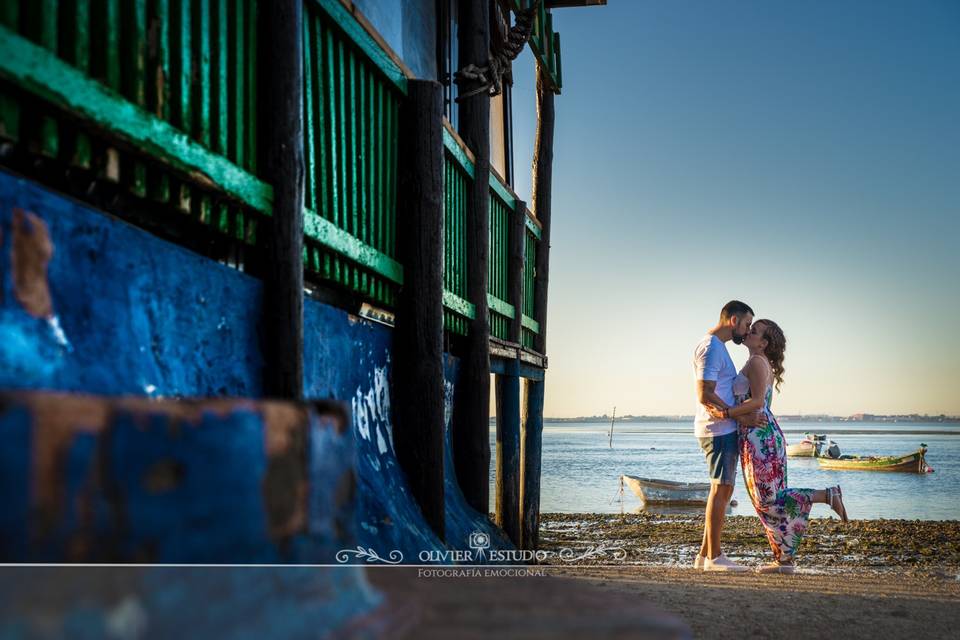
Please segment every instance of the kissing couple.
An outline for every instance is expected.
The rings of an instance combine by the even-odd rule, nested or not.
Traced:
[[[733,562],[722,553],[720,543],[726,508],[733,493],[739,457],[748,494],[762,524],[773,553],[773,562],[761,565],[757,570],[763,573],[793,573],[796,550],[807,527],[812,503],[828,504],[845,523],[848,519],[839,486],[816,490],[788,487],[784,436],[771,410],[771,403],[774,387],[779,391],[783,382],[786,341],[783,331],[774,321],[767,319],[754,320],[753,310],[745,303],[735,300],[722,307],[718,324],[707,332],[693,351],[698,403],[695,421],[695,432],[708,464],[711,486],[706,508],[703,541],[693,566],[704,571],[750,571],[748,567]],[[737,372],[726,347],[729,340],[747,347],[750,355],[741,372]]]

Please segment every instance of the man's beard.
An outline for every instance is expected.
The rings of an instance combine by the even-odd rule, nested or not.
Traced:
[[[732,337],[732,341],[736,344],[738,345],[742,344],[745,336],[734,333]]]

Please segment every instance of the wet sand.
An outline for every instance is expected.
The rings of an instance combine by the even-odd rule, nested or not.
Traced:
[[[813,518],[797,555],[797,567],[812,572],[835,573],[852,569],[915,574],[956,576],[960,567],[960,521],[853,520],[845,524],[835,519]],[[581,559],[577,564],[592,565],[607,563],[684,567],[690,564],[699,549],[703,528],[703,512],[692,511],[688,513],[662,515],[645,513],[609,514],[578,513],[574,514],[545,513],[541,515],[540,548],[552,553],[545,563],[569,565],[557,555],[565,548],[573,549],[579,555],[601,547],[623,549],[622,559],[615,559],[612,551],[602,551]],[[758,518],[749,516],[727,516],[722,538],[724,552],[731,558],[753,565],[773,558]]]
[[[688,624],[697,638],[783,637],[820,638],[839,634],[846,638],[907,637],[954,638],[960,623],[960,521],[858,520],[845,524],[829,519],[813,519],[798,556],[798,571],[795,575],[709,574],[695,571],[689,566],[701,542],[703,516],[699,514],[663,515],[641,514],[542,514],[540,547],[551,554],[545,560],[551,575],[574,578],[587,587],[622,596],[627,595],[676,615]],[[770,550],[756,517],[728,516],[723,538],[725,553],[744,564],[755,565],[770,558]],[[568,547],[579,560],[562,559],[560,552]]]

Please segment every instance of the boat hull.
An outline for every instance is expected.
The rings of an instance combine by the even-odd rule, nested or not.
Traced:
[[[620,480],[627,486],[646,504],[688,506],[701,506],[706,504],[710,489],[710,483],[686,483],[645,478],[623,475]]]
[[[814,457],[816,453],[816,447],[812,442],[806,441],[795,444],[786,446],[786,455],[789,457]]]
[[[817,458],[821,468],[832,470],[851,470],[926,473],[928,469],[924,456],[925,450],[921,450],[902,456],[890,456],[880,457],[858,456],[842,457],[837,459]]]

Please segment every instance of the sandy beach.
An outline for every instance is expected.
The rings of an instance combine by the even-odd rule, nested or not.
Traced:
[[[620,515],[600,514],[542,514],[541,548],[553,553],[546,561],[551,575],[568,577],[610,594],[631,595],[679,617],[689,625],[696,638],[784,637],[822,637],[839,632],[850,638],[899,637],[953,638],[960,623],[960,521],[855,520],[845,524],[829,519],[813,519],[799,556],[797,574],[790,576],[746,574],[705,574],[688,567],[700,543],[703,518],[700,514],[656,515],[640,513]],[[725,553],[745,564],[755,565],[768,557],[770,551],[756,517],[728,517],[723,537]],[[573,548],[578,555],[595,553],[573,562],[559,558],[563,548]]]

